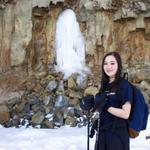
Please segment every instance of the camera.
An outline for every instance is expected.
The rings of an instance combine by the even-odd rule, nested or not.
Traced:
[[[94,96],[93,95],[90,95],[83,97],[80,102],[80,105],[81,109],[89,111],[87,110],[89,110],[93,108],[94,108]]]

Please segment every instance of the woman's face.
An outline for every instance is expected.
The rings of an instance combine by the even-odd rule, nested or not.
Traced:
[[[104,66],[103,67],[104,71],[106,74],[107,75],[111,78],[111,77],[115,77],[116,74],[118,69],[118,64],[114,56],[112,55],[110,55],[106,57],[104,61]]]

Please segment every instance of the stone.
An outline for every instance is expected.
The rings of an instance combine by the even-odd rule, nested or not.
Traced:
[[[87,76],[82,75],[78,75],[80,76],[77,76],[76,81],[77,86],[80,90],[81,87],[81,89],[85,89],[87,86]]]
[[[74,77],[69,77],[68,82],[68,88],[72,89],[76,89],[77,87],[77,86],[74,79],[72,78]]]
[[[55,107],[59,107],[57,108],[61,107],[59,108],[64,107],[68,106],[68,98],[62,95],[58,95],[56,98]]]
[[[79,100],[82,96],[83,95],[79,92],[71,90],[67,91],[69,92],[69,97],[72,98],[79,98]]]
[[[24,91],[19,91],[15,92],[10,92],[0,95],[0,103],[2,103],[7,101],[7,103],[11,103],[15,101],[15,102],[20,101],[21,96],[23,95]]]
[[[67,125],[71,127],[75,127],[77,122],[75,117],[67,116],[66,120],[65,121],[65,125]]]
[[[43,122],[44,118],[44,113],[43,113],[40,111],[36,113],[32,116],[32,121],[31,119],[32,123],[33,123],[37,125],[41,124]]]
[[[54,80],[53,80],[49,82],[47,86],[47,89],[50,91],[52,91],[57,88],[57,84],[59,84]]]
[[[49,121],[47,118],[43,123],[44,127],[47,128],[53,129],[54,128],[54,124],[53,121]]]
[[[91,86],[89,87],[87,87],[84,92],[85,95],[96,95],[97,91],[98,93],[98,88]]]
[[[143,80],[140,84],[140,86],[141,86],[143,90],[150,90],[150,84],[147,82]]]
[[[64,93],[64,81],[62,80],[61,79],[58,85],[57,91],[61,92],[59,93]]]
[[[74,107],[78,105],[79,103],[79,99],[77,98],[70,98],[69,100],[69,104],[70,106],[74,106]]]
[[[0,105],[0,124],[4,124],[8,122],[10,118],[9,111],[8,107],[4,105]]]

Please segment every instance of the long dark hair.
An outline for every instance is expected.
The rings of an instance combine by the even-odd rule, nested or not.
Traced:
[[[113,82],[113,86],[116,87],[121,79],[122,65],[122,61],[120,56],[118,52],[110,52],[108,53],[104,56],[104,57],[102,61],[102,70],[101,68],[102,73],[101,84],[100,92],[106,91],[105,90],[106,86],[109,81],[109,76],[105,73],[104,68],[104,62],[106,58],[106,57],[111,55],[115,57],[116,60],[118,65],[118,69],[116,74],[115,77],[115,81]]]

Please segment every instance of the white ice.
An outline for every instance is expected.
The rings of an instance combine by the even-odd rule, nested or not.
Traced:
[[[79,24],[77,21],[76,16],[73,10],[69,9],[65,9],[59,16],[56,25],[56,64],[57,62],[56,70],[64,73],[64,74],[66,78],[70,76],[71,74],[76,73],[89,72],[89,71],[85,65],[85,50],[84,39],[82,34],[80,30]]]

